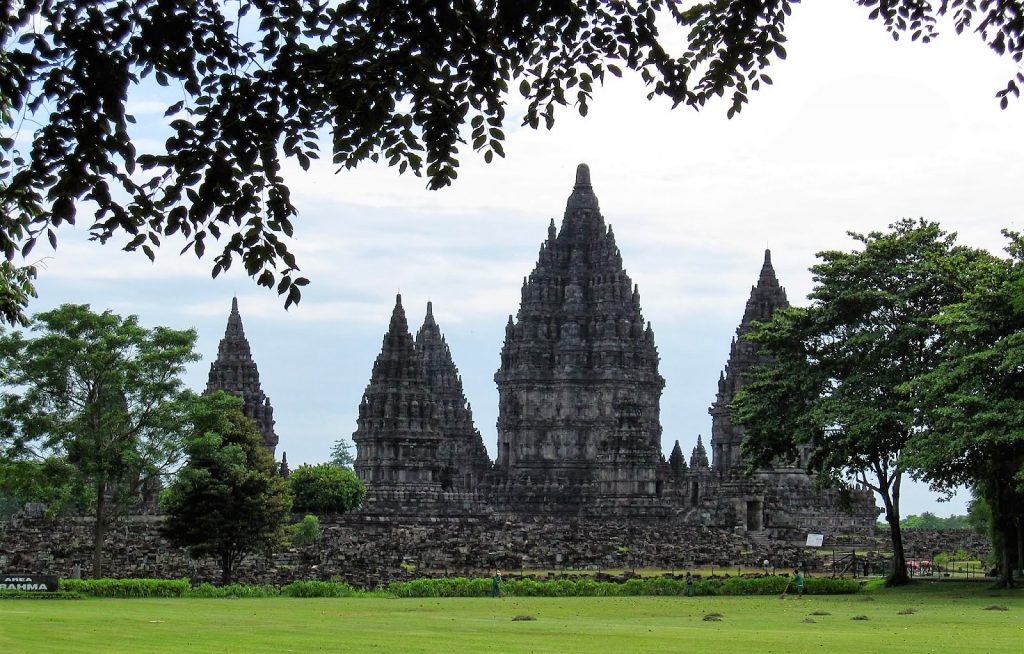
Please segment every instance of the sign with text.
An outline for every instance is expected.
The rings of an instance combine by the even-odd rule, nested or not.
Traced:
[[[824,538],[824,534],[808,534],[806,542],[806,547],[822,547]]]
[[[15,590],[56,592],[58,589],[59,581],[57,576],[53,575],[8,574],[0,576],[0,590]]]

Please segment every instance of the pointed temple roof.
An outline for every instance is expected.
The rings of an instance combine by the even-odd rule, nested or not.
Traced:
[[[702,436],[698,435],[697,445],[693,448],[690,459],[690,468],[709,468],[709,462],[706,450],[702,442]]]
[[[509,318],[499,377],[515,376],[528,360],[556,370],[581,358],[585,367],[600,368],[614,361],[618,365],[643,368],[652,379],[664,384],[656,370],[658,361],[653,330],[644,320],[641,312],[639,291],[626,272],[611,228],[605,226],[586,164],[579,164],[575,184],[568,199],[560,230],[556,232],[553,219],[548,228],[548,237],[541,245],[537,265],[523,284],[521,304],[515,320]],[[624,348],[630,355],[621,357]],[[579,356],[588,351],[592,356]]]
[[[712,433],[712,450],[714,454],[716,470],[724,471],[730,469],[738,469],[741,465],[739,449],[743,439],[742,429],[731,422],[731,413],[728,407],[743,384],[743,377],[759,360],[756,345],[742,338],[752,329],[752,323],[767,321],[777,309],[790,307],[785,290],[779,283],[772,265],[770,250],[766,249],[757,284],[752,287],[741,321],[731,345],[729,359],[719,380],[717,397],[709,412],[713,416]]]
[[[224,336],[219,343],[217,357],[211,365],[206,392],[210,393],[219,390],[244,398],[243,413],[256,422],[263,437],[264,444],[273,456],[279,439],[274,430],[273,409],[268,398],[262,391],[257,366],[252,356],[249,344],[245,336],[238,306],[237,298],[233,298]]]
[[[686,461],[681,448],[679,440],[676,440],[668,461],[671,470],[674,475],[681,475],[687,467]]]
[[[448,345],[434,317],[432,302],[428,302],[423,324],[417,332],[415,342],[415,350],[422,366],[427,387],[437,408],[437,426],[442,438],[439,455],[447,467],[442,480],[444,486],[460,485],[470,487],[477,485],[490,465],[490,460],[481,435],[474,425],[471,407],[465,397],[462,381]]]
[[[370,501],[376,492],[388,486],[416,485],[440,487],[438,476],[440,465],[437,456],[439,434],[436,428],[436,407],[428,388],[422,364],[417,354],[413,338],[409,331],[405,311],[398,293],[387,332],[383,338],[382,348],[374,363],[370,380],[363,395],[353,439],[357,446],[355,470],[371,490]]]

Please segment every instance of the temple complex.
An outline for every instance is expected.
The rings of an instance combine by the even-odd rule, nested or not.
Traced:
[[[759,277],[750,294],[711,408],[711,460],[700,435],[687,463],[677,439],[667,461],[661,450],[660,402],[663,386],[653,328],[642,316],[639,290],[627,275],[611,226],[605,224],[586,164],[580,166],[559,227],[552,219],[533,271],[523,280],[519,312],[509,316],[495,380],[498,388],[497,459],[492,465],[475,426],[452,355],[428,304],[424,322],[413,341],[399,296],[385,340],[359,409],[356,469],[371,493],[362,512],[428,518],[432,515],[503,516],[505,520],[614,518],[713,527],[747,535],[751,540],[800,540],[809,532],[868,533],[879,513],[869,492],[857,490],[844,495],[820,489],[802,468],[783,464],[747,475],[741,449],[743,430],[731,422],[730,404],[759,357],[756,345],[742,339],[756,321],[768,320],[776,309],[790,306],[766,250]]]
[[[261,388],[259,373],[244,332],[238,306],[237,298],[233,298],[224,336],[219,343],[217,356],[211,365],[205,394],[220,390],[243,399],[243,411],[245,415],[255,421],[263,438],[263,442],[273,457],[279,440],[274,428],[273,407]]]

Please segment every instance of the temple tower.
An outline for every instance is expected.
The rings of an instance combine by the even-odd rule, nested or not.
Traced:
[[[245,415],[255,421],[262,435],[265,446],[274,457],[279,439],[274,429],[273,409],[268,398],[261,389],[257,366],[252,356],[249,344],[245,336],[238,306],[237,298],[233,298],[225,333],[219,344],[217,357],[211,365],[205,394],[212,393],[218,390],[243,398],[243,411]]]
[[[622,513],[642,512],[660,490],[655,474],[661,459],[660,395],[665,384],[657,369],[659,360],[652,329],[642,318],[639,292],[627,275],[611,228],[605,226],[586,164],[580,164],[559,231],[552,220],[533,272],[524,280],[520,308],[515,320],[510,315],[496,378],[499,395],[497,470],[511,501],[526,509],[576,513],[585,508],[613,506]]]
[[[360,404],[356,430],[352,436],[356,446],[355,471],[368,487],[367,506],[390,504],[394,510],[408,509],[419,500],[436,501],[441,489],[439,456],[440,436],[437,427],[437,414],[408,325],[399,294],[381,350],[373,366],[371,377]]]
[[[432,303],[428,302],[424,323],[417,332],[415,342],[415,351],[422,365],[427,388],[436,406],[437,420],[436,425],[441,437],[438,454],[441,466],[439,480],[443,490],[471,491],[478,489],[491,463],[480,433],[473,423],[472,409],[465,397],[461,377],[455,364],[448,344],[433,316]]]
[[[757,283],[751,290],[742,318],[731,344],[729,359],[719,380],[716,400],[709,409],[712,420],[712,431],[711,442],[714,472],[720,477],[743,471],[743,463],[741,457],[741,447],[744,435],[743,428],[732,423],[729,405],[744,382],[742,377],[760,361],[756,345],[742,338],[751,330],[753,321],[766,322],[777,309],[789,307],[789,303],[784,288],[780,286],[772,265],[770,250],[766,250],[763,263]]]

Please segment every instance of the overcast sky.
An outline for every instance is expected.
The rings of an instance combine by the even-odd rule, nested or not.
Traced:
[[[299,211],[293,249],[311,282],[300,305],[285,313],[280,299],[235,271],[211,281],[210,262],[177,256],[173,241],[152,265],[145,257],[87,243],[81,230],[63,229],[59,249],[45,260],[33,313],[68,301],[140,316],[144,324],[198,328],[203,361],[189,369],[187,382],[201,391],[234,295],[277,422],[280,445],[292,466],[326,460],[332,443],[355,430],[356,409],[387,327],[396,292],[401,291],[412,331],[421,323],[428,299],[452,349],[488,451],[495,456],[497,393],[493,381],[507,317],[517,311],[522,278],[531,272],[550,217],[560,222],[578,163],[587,162],[605,219],[613,226],[627,271],[640,288],[644,316],[653,323],[666,385],[662,400],[663,448],[667,454],[677,438],[688,454],[700,433],[709,442],[709,405],[766,246],[792,303],[805,303],[815,251],[854,247],[846,232],[882,229],[901,217],[926,217],[959,234],[961,243],[997,251],[1003,247],[1001,228],[1020,229],[1020,192],[1024,178],[1024,107],[1019,101],[1002,112],[993,96],[1015,71],[1011,60],[997,58],[976,37],[948,34],[927,46],[894,40],[851,1],[795,5],[788,27],[788,60],[772,65],[773,86],[754,94],[750,106],[729,122],[724,103],[697,112],[650,100],[638,79],[612,80],[597,92],[586,120],[563,110],[552,132],[517,127],[520,102],[512,99],[505,158],[488,166],[468,149],[462,156],[459,179],[450,190],[426,191],[424,181],[382,166],[335,174],[330,164],[286,173]],[[965,513],[966,493],[942,505],[922,486],[905,492],[903,513]],[[134,113],[157,121],[168,104],[133,97]]]

